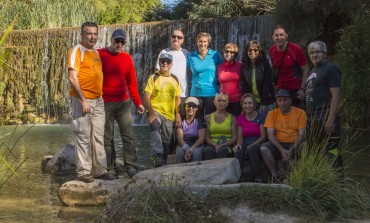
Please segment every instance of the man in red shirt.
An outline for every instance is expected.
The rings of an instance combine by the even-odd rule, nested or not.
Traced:
[[[145,110],[142,104],[138,90],[136,75],[132,58],[129,54],[122,50],[126,43],[126,33],[121,29],[116,29],[112,34],[111,45],[106,48],[98,50],[102,61],[103,79],[103,95],[105,110],[105,123],[104,146],[107,156],[107,160],[108,168],[112,169],[115,165],[115,160],[116,156],[113,138],[114,138],[114,119],[118,123],[122,140],[123,150],[123,157],[127,174],[131,177],[135,175],[137,171],[137,156],[135,148],[135,144],[133,128],[133,121],[131,113],[131,101],[128,96],[130,96],[135,106],[138,113],[142,114]]]
[[[269,50],[269,53],[273,67],[275,71],[275,79],[277,79],[277,89],[284,89],[288,90],[291,96],[292,101],[292,105],[299,107],[301,103],[305,98],[305,84],[309,73],[309,69],[306,57],[302,49],[297,45],[293,43],[287,41],[288,35],[285,28],[281,25],[277,25],[274,30],[272,37],[274,44]]]

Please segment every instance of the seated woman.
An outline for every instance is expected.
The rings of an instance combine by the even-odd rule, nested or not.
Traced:
[[[204,144],[206,129],[206,127],[204,119],[200,117],[196,117],[197,112],[200,104],[198,99],[194,97],[189,97],[185,100],[184,105],[185,115],[182,117],[181,126],[177,127],[176,136],[177,134],[178,145],[176,149],[176,163],[181,163],[189,161],[198,161],[202,160],[202,156],[204,151]]]
[[[237,143],[233,149],[234,153],[236,154],[236,158],[244,160],[245,154],[247,153],[251,163],[251,168],[254,182],[261,183],[262,181],[260,166],[260,146],[266,139],[266,131],[264,127],[265,116],[264,113],[257,112],[255,109],[257,105],[256,101],[253,95],[249,93],[243,95],[240,101],[243,110],[241,115],[237,118],[238,134]]]
[[[224,158],[228,156],[229,150],[236,142],[237,136],[236,118],[225,110],[228,104],[228,97],[225,93],[220,93],[216,95],[214,102],[216,109],[216,111],[206,116],[205,117],[206,124],[207,128],[206,133],[206,139],[207,145],[205,149],[205,159],[207,160],[217,158]]]

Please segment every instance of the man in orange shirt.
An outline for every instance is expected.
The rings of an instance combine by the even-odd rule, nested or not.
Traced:
[[[76,157],[77,173],[79,180],[88,183],[94,181],[94,178],[106,180],[113,180],[114,176],[107,171],[107,164],[106,155],[103,142],[104,136],[104,128],[105,120],[104,103],[102,97],[102,89],[103,77],[101,60],[98,53],[94,48],[97,41],[98,33],[98,27],[96,23],[92,22],[85,22],[81,28],[81,42],[72,48],[68,55],[68,71],[69,75],[72,115],[72,120],[71,127],[76,136],[75,151]]]
[[[260,149],[264,161],[271,173],[274,181],[279,181],[279,176],[277,176],[276,165],[276,160],[280,159],[285,160],[289,160],[294,150],[298,148],[304,137],[306,129],[307,117],[305,111],[297,107],[291,106],[292,100],[289,91],[280,88],[276,95],[276,101],[278,108],[275,109],[269,112],[266,118],[264,126],[267,130],[268,141],[262,144]]]

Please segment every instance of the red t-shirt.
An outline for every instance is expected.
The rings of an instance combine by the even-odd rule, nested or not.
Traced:
[[[242,95],[242,90],[240,84],[240,78],[242,69],[242,65],[239,61],[235,61],[231,64],[224,61],[224,63],[218,65],[217,68],[217,77],[220,84],[220,89],[219,91],[227,94],[229,98],[229,102],[239,102],[240,99]]]
[[[136,107],[142,104],[138,90],[136,75],[132,58],[128,53],[124,52],[117,54],[109,52],[107,48],[103,49],[98,49],[101,59],[102,63],[103,77],[103,96],[104,102],[119,102],[128,100],[129,94]]]
[[[307,60],[305,55],[302,49],[298,45],[289,42],[287,50],[284,58],[283,60],[284,53],[284,51],[279,51],[275,45],[269,49],[269,53],[273,67],[278,71],[280,64],[283,59],[278,78],[277,88],[280,89],[292,90],[297,90],[301,87],[302,79],[302,71],[300,67],[307,64]]]

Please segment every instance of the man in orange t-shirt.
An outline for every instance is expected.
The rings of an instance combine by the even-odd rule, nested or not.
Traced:
[[[102,89],[103,77],[101,60],[98,53],[94,48],[97,41],[98,33],[98,27],[96,23],[92,22],[85,22],[81,28],[81,42],[72,48],[68,55],[68,71],[69,75],[72,115],[72,120],[71,127],[76,137],[75,149],[76,159],[77,173],[79,180],[88,183],[94,181],[94,178],[106,180],[113,180],[114,176],[107,171],[107,165],[106,154],[104,148],[104,128],[105,120],[104,103],[102,97]]]
[[[289,160],[294,151],[300,144],[303,140],[306,129],[307,117],[305,111],[297,107],[291,106],[292,100],[289,91],[280,88],[276,95],[276,101],[278,108],[275,109],[269,112],[266,118],[264,126],[267,130],[268,139],[269,141],[262,144],[260,149],[264,161],[271,173],[274,181],[279,181],[279,176],[277,176],[276,165],[276,160],[280,159],[285,160]]]

